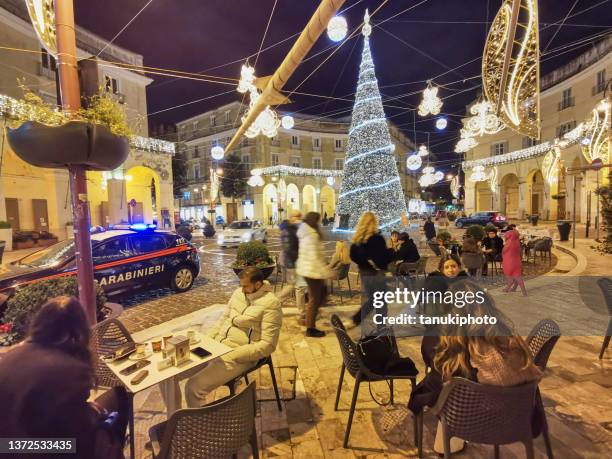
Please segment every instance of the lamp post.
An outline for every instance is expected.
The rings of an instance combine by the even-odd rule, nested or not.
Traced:
[[[86,172],[84,166],[72,166],[68,168],[74,226],[74,233],[77,276],[79,299],[84,308],[90,324],[94,324],[97,318],[96,309],[96,298],[94,286],[94,275],[90,234],[90,213],[87,193]],[[59,87],[62,109],[69,112],[76,112],[80,107],[80,92],[76,56],[77,57],[74,18],[73,0],[54,1],[57,52],[57,63]]]

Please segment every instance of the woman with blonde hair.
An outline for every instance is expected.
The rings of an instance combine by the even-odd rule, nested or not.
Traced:
[[[365,292],[365,298],[360,309],[351,319],[356,327],[360,325],[363,319],[368,316],[373,309],[373,297],[375,292],[384,288],[384,277],[387,267],[394,257],[394,251],[388,248],[385,240],[379,231],[378,219],[373,212],[365,212],[358,221],[350,250],[350,259],[357,264]],[[386,316],[386,310],[382,307],[381,313]]]
[[[339,275],[340,269],[344,266],[351,263],[348,245],[345,240],[341,240],[336,242],[335,248],[335,252],[332,257],[329,264],[329,269],[333,271],[332,279],[337,279]]]

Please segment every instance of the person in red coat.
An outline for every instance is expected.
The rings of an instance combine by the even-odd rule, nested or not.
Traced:
[[[503,238],[504,236],[505,241],[502,253],[502,266],[504,274],[506,277],[506,287],[502,290],[505,292],[516,291],[517,286],[520,286],[523,296],[527,296],[527,293],[522,275],[521,247],[519,238],[519,234],[516,229],[512,229],[505,232]]]

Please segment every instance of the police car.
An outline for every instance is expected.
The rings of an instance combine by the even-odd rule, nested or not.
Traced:
[[[199,272],[200,266],[197,250],[191,243],[175,233],[155,230],[153,225],[138,224],[122,229],[115,229],[91,234],[94,276],[107,295],[114,295],[144,287],[169,287],[179,293],[190,289]],[[40,250],[7,265],[0,266],[0,293],[10,294],[17,288],[43,280],[76,275],[75,252],[74,239],[69,239]]]

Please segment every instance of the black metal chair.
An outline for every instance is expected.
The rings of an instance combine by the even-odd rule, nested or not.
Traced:
[[[532,257],[534,264],[535,264],[538,253],[541,259],[548,259],[550,265],[552,261],[552,252],[553,242],[552,238],[548,237],[542,237],[537,239],[536,239],[528,244],[528,249],[527,262]]]
[[[560,329],[557,323],[550,319],[543,319],[535,325],[527,338],[527,344],[533,356],[535,364],[543,371],[546,369],[547,363],[551,353],[561,334]]]
[[[95,375],[98,388],[108,389],[124,385],[100,358],[111,353],[117,349],[129,343],[134,343],[133,338],[122,323],[117,318],[111,318],[98,323],[92,327],[92,342],[95,348],[96,355],[95,364]],[[133,395],[130,391],[126,391],[129,397],[129,437],[131,457],[133,457],[135,450],[135,433],[134,422]]]
[[[343,448],[347,448],[359,390],[361,383],[366,382],[372,382],[389,380],[390,389],[390,403],[394,404],[394,388],[393,381],[396,379],[410,379],[413,391],[416,384],[416,375],[410,376],[382,375],[374,373],[367,368],[364,363],[357,345],[348,335],[339,317],[335,313],[331,317],[331,323],[339,343],[343,358],[342,368],[340,374],[334,408],[337,412],[340,398],[345,371],[348,371],[355,379],[348,421],[343,444]],[[415,420],[415,440],[416,438],[416,418]]]
[[[457,437],[469,442],[494,445],[495,459],[499,458],[499,446],[521,441],[525,446],[528,459],[534,459],[532,418],[538,402],[537,395],[538,382],[534,381],[522,385],[506,387],[485,385],[462,378],[452,378],[444,387],[435,405],[431,410],[440,420],[444,442],[444,458],[450,458],[450,437]],[[422,458],[423,420],[423,413],[418,414],[418,457]],[[545,442],[548,457],[553,458],[546,422],[541,432]]]
[[[274,260],[275,260],[276,274],[273,290],[275,292],[278,285],[279,277],[280,277],[281,282],[280,289],[282,289],[287,280],[287,274],[286,267],[282,266],[279,261],[279,257],[275,257]]]
[[[612,278],[600,278],[597,282],[602,292],[605,299],[608,311],[610,318],[607,329],[601,349],[599,355],[599,359],[602,359],[605,351],[609,347],[610,340],[612,333]]]
[[[333,294],[333,286],[334,280],[338,285],[338,289],[339,291],[341,286],[340,283],[342,280],[346,280],[348,285],[349,293],[349,297],[352,298],[353,294],[352,292],[349,274],[351,263],[341,265],[338,269],[338,274],[337,278],[330,278],[330,290]],[[342,304],[343,302],[343,298],[341,294],[339,294]]]
[[[217,458],[234,456],[246,443],[251,445],[253,458],[259,458],[255,420],[256,413],[255,388],[255,383],[251,383],[244,391],[200,408],[181,409],[173,413],[169,420],[153,426],[149,431],[154,458],[167,459]]]
[[[272,359],[272,355],[267,357],[259,360],[255,366],[250,369],[237,379],[232,381],[227,384],[231,395],[235,394],[235,384],[239,379],[244,378],[246,383],[249,384],[248,374],[253,372],[259,369],[264,366],[268,366],[270,373],[276,400],[278,409],[280,411],[282,411],[282,407],[280,395],[275,375],[274,367]]]
[[[436,256],[442,256],[442,254],[438,245],[435,241],[433,242],[428,242],[428,244],[429,248],[433,251]]]

